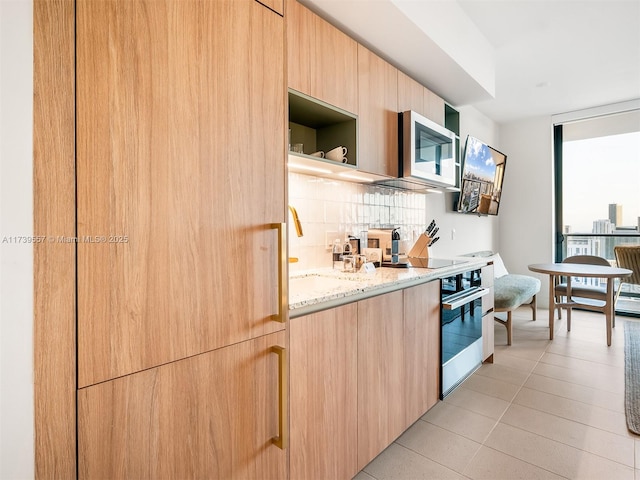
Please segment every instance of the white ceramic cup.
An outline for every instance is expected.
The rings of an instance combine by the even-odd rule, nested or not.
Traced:
[[[325,157],[328,159],[344,163],[347,161],[346,156],[347,152],[347,148],[343,146],[339,146],[325,153]]]
[[[310,155],[315,157],[324,158],[325,156],[325,152],[323,151],[319,151],[315,152],[310,154]]]

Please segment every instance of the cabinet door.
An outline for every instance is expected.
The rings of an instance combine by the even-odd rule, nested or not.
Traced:
[[[422,115],[425,113],[424,102],[424,87],[419,83],[404,73],[400,71],[398,73],[398,111],[401,112],[409,110],[412,110]]]
[[[439,397],[440,371],[440,281],[433,281],[404,290],[404,317],[405,323],[404,336],[405,358],[405,386],[404,393],[406,413],[405,423],[407,428],[429,409],[437,403]]]
[[[445,105],[444,100],[434,93],[429,90],[425,88],[424,91],[424,100],[425,116],[431,120],[444,127],[445,121]]]
[[[401,290],[358,302],[358,471],[362,468],[392,442],[403,432],[405,424],[405,414],[402,396],[404,389],[404,361],[403,294]]]
[[[412,110],[443,126],[445,122],[445,107],[444,100],[410,77],[402,72],[398,72],[398,111],[401,112],[408,110]]]
[[[290,449],[290,479],[308,479],[353,478],[357,473],[357,307],[355,303],[291,320],[289,325],[290,335],[290,390],[291,394],[290,411],[291,436]]]
[[[315,43],[312,56],[311,73],[311,95],[330,104],[343,109],[351,113],[358,114],[357,75],[357,42],[321,18],[315,15]],[[295,65],[289,65],[289,68],[295,68]]]
[[[361,45],[358,45],[358,83],[359,141],[358,168],[368,172],[397,177],[398,173],[398,72],[396,68]]]
[[[148,479],[171,478],[245,479],[286,478],[286,451],[277,447],[271,440],[279,435],[279,376],[287,361],[271,351],[274,345],[284,346],[285,332],[279,332],[82,389],[78,393],[78,462],[79,479],[115,478]]]
[[[311,64],[314,58],[315,36],[315,15],[310,10],[303,6],[296,0],[287,0],[286,6],[287,46],[287,65],[288,87],[308,95],[312,95],[311,86]]]
[[[253,0],[194,2],[178,0],[143,0],[77,1],[77,146],[78,364],[79,386],[90,385],[284,328],[271,318],[278,310],[278,234],[269,223],[284,221],[285,138],[284,19]]]

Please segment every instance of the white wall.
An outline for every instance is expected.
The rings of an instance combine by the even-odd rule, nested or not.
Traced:
[[[361,238],[361,232],[374,228],[400,227],[400,252],[407,252],[425,229],[425,200],[426,194],[399,190],[387,187],[359,184],[315,177],[291,172],[289,176],[289,204],[296,209],[303,228],[304,235],[298,239],[291,227],[289,235],[289,256],[299,258],[299,262],[290,264],[290,272],[331,266],[331,250],[326,247],[337,238],[343,242],[348,234]],[[334,232],[330,236],[326,232]]]
[[[33,283],[32,248],[27,244],[17,244],[9,237],[33,235],[32,180],[32,4],[31,0],[0,0],[0,257],[0,479],[29,479],[34,477],[33,384],[33,331]]]
[[[544,263],[553,261],[554,241],[554,214],[552,122],[550,116],[532,118],[500,126],[500,134],[502,151],[508,156],[500,212],[499,251],[509,272],[536,276],[542,280],[541,293],[538,297],[539,306],[548,309],[548,277],[533,273],[528,270],[528,265],[532,263]]]

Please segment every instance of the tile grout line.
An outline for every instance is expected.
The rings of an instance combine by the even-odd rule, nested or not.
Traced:
[[[551,343],[549,342],[534,364],[533,368],[529,371],[526,377],[512,397],[509,401],[509,405],[504,410],[500,416],[496,420],[493,426],[481,442],[480,447],[469,460],[462,471],[466,472],[468,468],[476,457],[482,447],[485,447],[494,450],[496,450],[486,444],[486,442],[498,425],[506,413],[513,404],[514,400],[522,389],[527,381],[530,377],[549,347]],[[533,464],[503,452],[499,452],[501,453],[533,466],[557,475],[555,472],[545,469],[538,465]]]

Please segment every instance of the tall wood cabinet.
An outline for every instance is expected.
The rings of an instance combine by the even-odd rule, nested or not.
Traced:
[[[285,360],[272,349],[273,345],[285,345],[283,331],[122,377],[80,390],[78,394],[78,464],[79,478],[96,479],[170,479],[204,478],[211,479],[286,479],[286,451],[272,446],[271,439],[279,435],[279,393],[277,387]]]
[[[77,0],[77,220],[78,444],[80,478],[284,478],[287,455],[270,442],[278,433],[278,358],[270,348],[285,345],[283,293],[286,270],[282,223],[285,217],[285,136],[284,19],[277,13],[254,0],[185,1],[181,0]]]
[[[77,7],[77,191],[78,238],[96,240],[78,243],[78,343],[79,383],[82,387],[279,330],[284,326],[270,317],[278,311],[278,233],[269,223],[284,221],[284,99],[283,18],[253,0],[213,1],[209,2],[112,0],[101,2],[79,0]]]
[[[359,137],[358,166],[359,170],[394,177],[398,177],[398,70],[393,66],[363,46],[358,44],[358,83]]]

